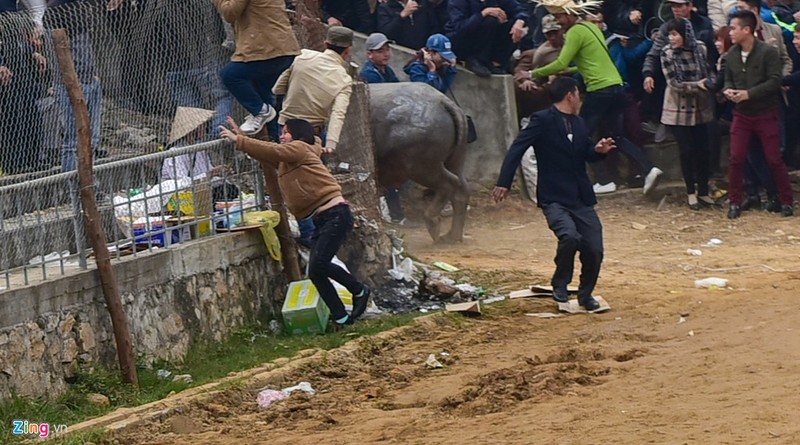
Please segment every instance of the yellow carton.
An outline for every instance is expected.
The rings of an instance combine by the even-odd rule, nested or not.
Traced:
[[[330,315],[330,310],[320,297],[317,290],[310,280],[303,280],[290,283],[282,309],[282,313],[286,332],[292,334],[315,333],[325,333]],[[352,294],[343,287],[334,282],[334,284],[340,298],[345,304],[352,304]]]

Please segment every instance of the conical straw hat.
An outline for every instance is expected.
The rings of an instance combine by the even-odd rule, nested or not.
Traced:
[[[188,107],[178,107],[175,114],[168,140],[167,145],[170,145],[184,137],[202,125],[208,122],[214,116],[214,111],[204,109]]]
[[[602,5],[602,0],[587,0],[583,1],[569,0],[532,0],[536,3],[546,8],[550,14],[555,14],[564,13],[574,15],[582,15],[588,13]]]

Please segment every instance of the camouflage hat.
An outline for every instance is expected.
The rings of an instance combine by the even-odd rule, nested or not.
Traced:
[[[353,31],[348,28],[340,26],[330,26],[327,32],[326,42],[331,45],[344,48],[351,47],[353,43]]]

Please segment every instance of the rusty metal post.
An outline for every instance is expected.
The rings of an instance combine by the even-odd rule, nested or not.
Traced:
[[[110,257],[96,202],[92,169],[93,161],[91,141],[91,127],[88,109],[75,68],[66,31],[62,29],[56,29],[53,36],[57,58],[75,117],[78,137],[78,172],[80,188],[80,196],[83,209],[85,226],[95,254],[96,262],[106,303],[111,317],[120,367],[124,383],[138,384],[135,356],[128,321],[124,311],[114,270],[110,262]]]

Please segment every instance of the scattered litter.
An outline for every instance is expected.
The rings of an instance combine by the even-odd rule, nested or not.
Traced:
[[[456,272],[460,270],[456,267],[444,262],[440,261],[436,261],[436,262],[431,263],[431,265],[447,272]]]
[[[656,210],[659,211],[661,211],[664,207],[666,203],[667,197],[667,195],[664,195],[658,205]]]
[[[361,182],[365,182],[369,177],[370,176],[369,173],[357,173],[355,176],[358,181]]]
[[[770,432],[767,433],[773,438],[777,438],[781,437],[781,435],[770,431]]]
[[[541,318],[546,319],[559,318],[564,316],[564,314],[559,314],[544,312],[546,313],[527,313],[526,316],[530,317]]]
[[[48,254],[43,257],[40,255],[35,256],[29,261],[28,265],[37,265],[43,262],[48,263],[57,261],[61,259],[65,259],[69,256],[69,252],[70,251],[66,250],[61,252],[52,252]]]
[[[193,379],[191,375],[189,374],[185,374],[181,375],[175,375],[172,380],[173,382],[177,382],[189,384],[193,383]]]
[[[530,290],[536,293],[544,293],[546,292],[552,295],[553,287],[549,285],[533,285]],[[567,289],[568,293],[573,294],[578,292],[578,287],[574,286],[568,286]]]
[[[294,386],[285,388],[280,391],[287,396],[296,391],[301,391],[307,394],[312,396],[316,394],[316,392],[313,388],[309,382],[300,382],[299,384]]]
[[[686,322],[686,318],[682,316],[680,316],[678,322],[678,324],[682,324]]]
[[[649,226],[635,222],[632,222],[631,225],[632,228],[636,230],[644,230]]]
[[[269,323],[269,329],[276,335],[280,334],[283,330],[281,325],[279,321],[272,319]]]
[[[610,305],[600,296],[593,296],[599,302],[600,306],[598,309],[591,311],[587,311],[586,309],[579,305],[577,299],[573,299],[566,303],[558,303],[558,307],[559,311],[566,312],[571,314],[584,313],[600,313],[605,312],[611,309]]]
[[[503,301],[507,298],[506,297],[502,295],[501,295],[481,300],[484,304],[490,304],[498,302]]]
[[[447,352],[442,352],[439,354],[443,357],[448,357],[451,355]]]
[[[440,363],[434,354],[430,354],[424,364],[425,364],[426,367],[434,369],[443,368],[444,366],[441,362]]]
[[[702,251],[697,249],[687,249],[686,254],[692,256],[702,256]]]
[[[259,407],[264,408],[268,407],[273,403],[287,398],[287,395],[280,391],[275,390],[271,389],[266,389],[259,392],[257,396],[257,402]]]
[[[776,230],[775,230],[774,234],[778,236],[782,236],[786,234],[785,233],[783,230],[778,229]]]
[[[690,313],[688,312],[681,312],[680,315],[682,317],[689,317]]]
[[[172,375],[171,371],[164,369],[159,369],[157,372],[157,374],[158,378],[163,379],[168,379]]]
[[[728,286],[729,281],[726,279],[714,277],[707,278],[695,280],[695,286],[698,288],[707,288],[711,289],[716,288],[723,288]]]
[[[395,280],[400,281],[414,282],[413,274],[416,269],[413,262],[410,258],[404,258],[400,263],[400,264],[393,268],[388,271],[389,275]]]
[[[693,337],[694,335],[693,329],[692,331],[689,331],[688,334],[689,337]]]
[[[705,246],[710,247],[719,246],[723,244],[723,241],[719,239],[715,238],[711,238],[705,245]]]
[[[472,301],[472,302],[449,304],[444,305],[447,312],[458,312],[462,313],[466,315],[472,315],[474,316],[481,315],[480,302],[478,301]]]
[[[424,313],[428,313],[429,311],[429,310],[425,308],[421,308],[420,307],[419,312]]]

